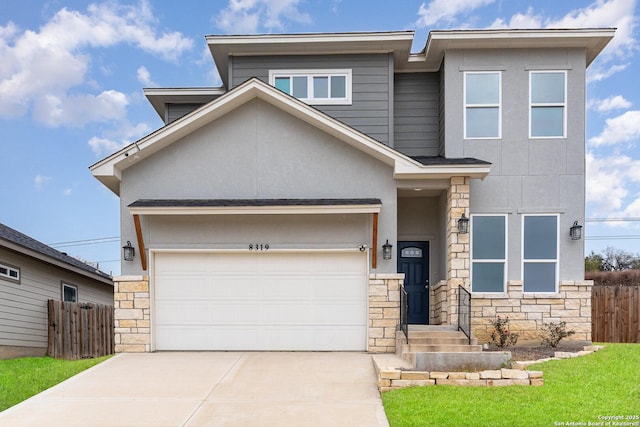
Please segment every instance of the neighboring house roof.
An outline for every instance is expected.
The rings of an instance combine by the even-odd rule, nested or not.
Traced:
[[[491,165],[491,163],[486,161],[473,158],[448,158],[441,156],[413,156],[411,157],[424,165],[464,165]]]
[[[394,179],[437,179],[455,176],[469,176],[473,178],[485,178],[490,171],[489,163],[477,164],[447,164],[425,165],[374,139],[334,118],[256,78],[252,78],[211,102],[96,163],[90,167],[92,174],[115,194],[119,195],[122,171],[134,165],[164,148],[252,100],[257,98],[270,104],[394,168]]]
[[[0,247],[4,247],[51,264],[100,281],[106,284],[113,285],[111,276],[94,267],[55,249],[28,236],[12,228],[0,223]]]

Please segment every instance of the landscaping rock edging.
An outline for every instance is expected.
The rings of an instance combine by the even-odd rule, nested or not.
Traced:
[[[577,357],[593,353],[605,347],[602,346],[586,346],[584,350],[575,353],[567,352],[556,352],[553,358],[542,359],[533,361],[521,361],[513,362],[510,369],[506,368],[476,372],[460,372],[414,371],[405,369],[388,367],[382,368],[378,365],[378,361],[374,358],[374,364],[377,374],[379,392],[383,392],[413,386],[431,386],[444,385],[489,387],[518,385],[525,386],[544,386],[543,371],[527,371],[526,368],[531,365],[551,360],[557,360]]]

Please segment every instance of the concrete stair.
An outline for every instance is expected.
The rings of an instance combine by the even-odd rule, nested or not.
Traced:
[[[397,342],[398,355],[405,360],[413,365],[415,369],[425,371],[452,371],[468,369],[478,370],[499,368],[510,359],[510,352],[483,352],[482,346],[478,344],[476,339],[469,340],[456,326],[442,325],[409,325],[408,342],[402,332],[398,333]]]

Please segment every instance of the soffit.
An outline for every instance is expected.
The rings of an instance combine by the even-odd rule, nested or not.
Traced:
[[[212,87],[210,88],[147,88],[143,89],[143,93],[163,121],[165,120],[166,104],[205,104],[220,96],[225,93],[225,89],[221,87],[217,88]]]

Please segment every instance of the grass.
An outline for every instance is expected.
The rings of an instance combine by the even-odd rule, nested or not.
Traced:
[[[640,426],[640,419],[632,417],[640,417],[640,344],[605,344],[606,348],[596,353],[578,358],[546,362],[531,366],[528,370],[543,370],[545,386],[476,387],[440,386],[414,387],[383,393],[382,397],[386,413],[391,427],[421,426],[540,426],[581,425],[608,425],[602,416],[621,415],[630,419],[617,420],[636,424],[617,424]]]
[[[101,358],[72,361],[43,357],[35,357],[6,360],[0,360],[0,412],[18,403],[55,385],[76,374],[105,360],[112,356],[106,356]]]

